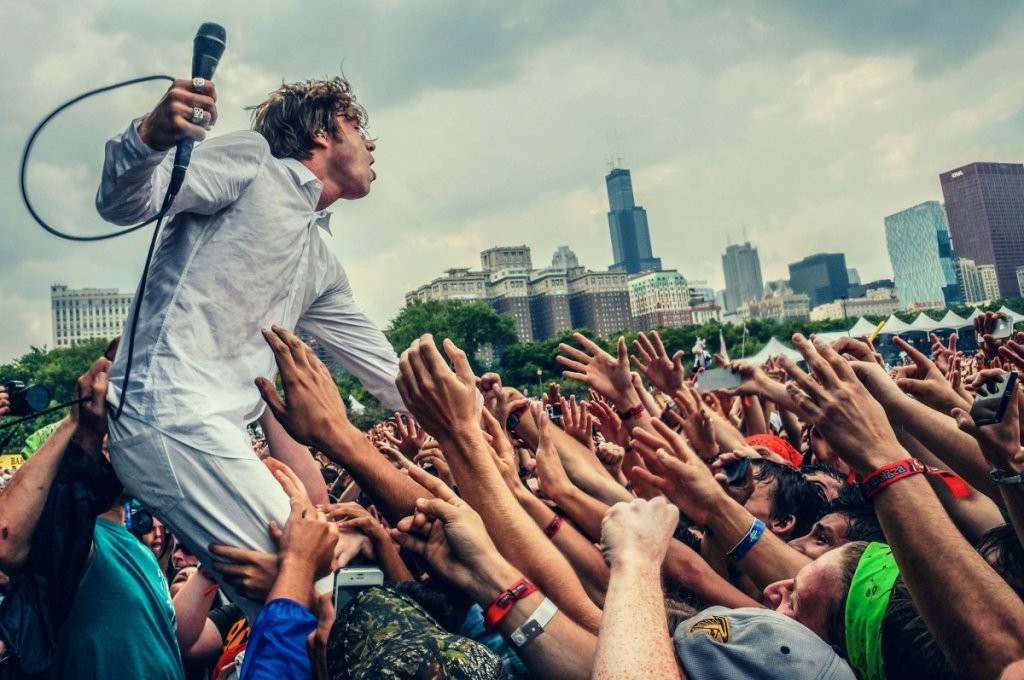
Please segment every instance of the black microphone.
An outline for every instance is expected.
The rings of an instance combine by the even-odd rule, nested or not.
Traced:
[[[208,22],[201,25],[194,39],[194,45],[192,65],[192,77],[211,80],[226,47],[226,32],[223,27],[215,23]],[[187,137],[180,140],[177,145],[168,194],[168,200],[176,196],[182,185],[191,158],[194,142],[192,138]]]

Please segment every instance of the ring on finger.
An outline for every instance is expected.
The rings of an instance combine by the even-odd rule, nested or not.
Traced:
[[[196,124],[200,124],[203,120],[205,115],[205,110],[202,108],[197,106],[193,108],[192,117],[192,122]]]
[[[201,92],[205,86],[206,80],[201,77],[196,77],[192,79],[192,85],[195,92]]]

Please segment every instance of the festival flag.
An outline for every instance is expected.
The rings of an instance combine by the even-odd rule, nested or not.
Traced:
[[[720,346],[720,350],[719,354],[725,362],[729,362],[730,360],[726,343],[724,336],[720,329],[719,336]]]

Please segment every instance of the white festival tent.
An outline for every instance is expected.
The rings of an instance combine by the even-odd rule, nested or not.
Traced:
[[[796,362],[803,361],[802,355],[796,350],[786,346],[773,336],[760,351],[744,360],[752,365],[757,366],[765,364],[769,359],[779,356],[785,356]]]
[[[937,322],[928,316],[923,311],[911,322],[910,326],[912,330],[917,331],[929,332],[937,328]]]
[[[880,334],[891,335],[897,335],[905,332],[914,330],[911,325],[901,320],[893,314],[886,321],[885,325]]]
[[[854,325],[847,331],[833,331],[816,333],[816,337],[827,343],[831,343],[843,337],[847,337],[860,338],[864,336],[870,336],[873,332],[876,325],[866,320],[864,317],[860,317]]]
[[[967,318],[961,317],[949,309],[941,320],[935,321],[922,312],[909,324],[901,320],[893,314],[886,321],[879,335],[897,335],[909,332],[930,332],[938,330],[957,330],[971,326],[974,318],[985,313],[976,307]],[[763,365],[769,358],[784,355],[796,361],[802,361],[802,356],[795,350],[786,346],[773,336],[760,351],[745,359],[754,365]],[[872,335],[876,326],[864,318],[860,317],[848,331],[836,331],[817,333],[816,337],[830,344],[841,337],[850,337],[859,338]],[[998,311],[1006,314],[1014,324],[1024,322],[1024,314],[1017,313],[1004,306]]]
[[[1024,321],[1024,315],[1014,312],[1004,305],[999,311],[1000,312],[1006,314],[1009,319],[1015,324]]]
[[[971,321],[956,314],[951,310],[948,310],[945,315],[940,321],[936,322],[936,329],[941,329],[954,330],[972,325]]]
[[[848,335],[855,338],[860,338],[863,336],[870,336],[874,331],[876,324],[867,321],[864,317],[860,317],[850,330],[848,331]]]

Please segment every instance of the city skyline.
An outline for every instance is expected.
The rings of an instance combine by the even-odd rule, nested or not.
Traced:
[[[344,6],[313,0],[304,8],[316,23],[270,10],[271,5],[227,0],[215,6],[184,0],[164,14],[125,0],[93,0],[59,5],[43,0],[8,18],[11,62],[0,79],[17,96],[4,99],[0,162],[0,308],[6,321],[0,362],[50,342],[49,285],[135,289],[145,255],[148,230],[116,241],[83,245],[59,241],[30,222],[17,194],[18,159],[32,127],[59,103],[88,89],[149,73],[187,74],[193,33],[202,21],[216,20],[228,29],[228,48],[216,78],[220,97],[218,134],[248,126],[246,107],[284,80],[335,74],[341,64],[369,112],[379,179],[368,199],[335,205],[329,246],[345,264],[358,300],[382,327],[399,311],[406,291],[437,274],[438,263],[473,262],[478,252],[494,243],[525,242],[544,254],[569,243],[582,261],[600,269],[612,262],[603,178],[608,157],[622,156],[650,218],[651,242],[665,266],[723,288],[720,256],[730,234],[742,232],[758,247],[765,281],[785,277],[787,264],[813,252],[844,252],[866,282],[892,276],[885,249],[883,218],[910,205],[942,198],[937,174],[979,160],[1024,160],[1024,86],[1008,64],[1024,61],[1024,46],[1014,38],[1024,26],[1021,3],[991,3],[983,13],[970,6],[871,2],[844,5],[786,2],[740,7],[655,1],[628,13],[609,0],[578,5],[529,1],[489,7],[471,3]],[[91,208],[105,140],[154,103],[166,85],[156,82],[89,101],[60,116],[42,135],[28,176],[30,192],[43,216],[56,226],[89,235],[109,231]]]

